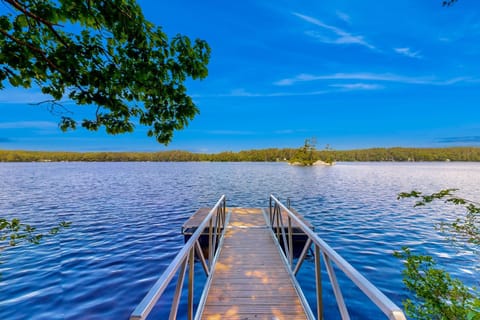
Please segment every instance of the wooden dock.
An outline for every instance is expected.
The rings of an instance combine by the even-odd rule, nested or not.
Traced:
[[[186,242],[197,229],[197,228],[211,210],[211,208],[200,208],[182,225],[182,233]],[[292,222],[293,248],[294,257],[298,257],[308,238],[298,225],[296,222]],[[208,253],[206,249],[208,246],[208,230],[204,230],[199,240],[200,244],[204,250],[205,257],[208,257]],[[301,215],[293,209],[290,209],[302,222],[312,230],[314,230],[314,226]],[[285,224],[288,218],[286,212],[282,211],[282,217]],[[269,208],[258,208],[256,209],[261,211],[264,210],[268,219]],[[277,221],[273,221],[272,227],[275,231],[278,226]],[[232,210],[242,209],[240,208],[232,208]]]
[[[293,281],[274,241],[267,221],[268,217],[261,208],[233,208],[227,228],[223,245],[218,259],[213,270],[211,284],[208,289],[206,301],[201,318],[210,320],[223,319],[307,319],[304,308],[294,285]]]
[[[200,208],[181,228],[187,242],[133,311],[129,320],[145,320],[160,298],[169,300],[164,294],[169,286],[176,278],[176,289],[171,302],[169,319],[177,319],[181,298],[186,299],[186,309],[181,316],[189,320],[198,319],[216,320],[223,319],[262,319],[269,320],[292,319],[315,319],[312,307],[306,300],[295,277],[313,246],[313,258],[315,266],[311,278],[314,282],[317,314],[322,318],[323,313],[321,269],[327,272],[338,309],[342,319],[349,319],[349,313],[336,276],[334,266],[345,274],[389,319],[402,320],[406,318],[402,310],[364,277],[313,231],[311,226],[294,210],[284,205],[274,196],[270,195],[270,205],[268,209],[254,208],[226,208],[226,195],[222,195],[213,208]],[[195,266],[199,261],[207,276],[206,283],[198,303],[194,298]],[[298,259],[294,259],[296,246],[302,249]],[[183,296],[184,279],[188,284],[188,293]],[[321,267],[322,260],[325,270]]]

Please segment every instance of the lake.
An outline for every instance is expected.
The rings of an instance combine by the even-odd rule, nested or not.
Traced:
[[[314,225],[316,232],[375,285],[400,306],[407,293],[403,287],[401,274],[402,262],[392,256],[392,252],[406,245],[421,252],[428,252],[457,277],[470,284],[478,284],[478,257],[465,250],[452,247],[434,227],[435,223],[454,218],[460,208],[435,205],[415,209],[411,200],[396,200],[398,192],[417,190],[435,192],[444,188],[460,188],[458,195],[479,202],[480,163],[339,163],[332,167],[295,167],[282,163],[0,163],[0,216],[20,218],[44,231],[63,220],[71,222],[71,227],[37,245],[26,245],[2,251],[0,269],[0,319],[126,319],[184,244],[180,226],[200,207],[213,206],[222,194],[227,195],[227,206],[267,207],[269,194],[274,194],[283,201],[290,197],[292,205]],[[337,272],[353,319],[372,319],[378,316],[376,309]],[[313,275],[307,272],[313,267],[311,262],[304,267],[302,282]],[[331,294],[325,293],[326,307],[334,308]],[[314,284],[306,286],[307,296],[311,296]],[[164,310],[161,305],[153,311],[160,316]],[[335,311],[331,310],[329,316],[335,318]]]

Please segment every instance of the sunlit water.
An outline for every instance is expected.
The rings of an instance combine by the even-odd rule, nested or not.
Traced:
[[[281,163],[0,163],[0,216],[19,217],[25,222],[46,230],[62,220],[71,221],[72,227],[53,237],[46,238],[40,245],[27,245],[2,251],[0,269],[0,319],[126,319],[183,245],[180,229],[184,221],[200,207],[213,205],[223,193],[227,195],[227,206],[267,207],[271,192],[283,200],[290,198],[293,206],[314,225],[318,234],[399,306],[407,294],[401,282],[402,262],[392,256],[392,252],[406,245],[418,251],[430,253],[453,274],[471,285],[478,284],[478,257],[465,250],[453,247],[434,228],[434,224],[454,217],[458,209],[436,205],[420,209],[412,207],[412,200],[396,200],[397,193],[414,189],[431,192],[446,188],[460,188],[459,195],[479,201],[480,163],[341,163],[331,167],[294,167]],[[380,313],[350,283],[338,274],[346,301],[353,319],[377,319]],[[308,280],[312,277],[313,264],[309,261],[303,268],[300,279],[310,300],[315,288]],[[339,317],[327,284],[324,296],[327,317]],[[161,304],[154,312],[161,318],[164,310]]]

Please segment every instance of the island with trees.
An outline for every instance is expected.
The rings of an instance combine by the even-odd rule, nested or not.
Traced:
[[[332,154],[330,153],[323,154],[324,158],[319,158],[319,155],[316,149],[316,138],[312,137],[314,138],[305,139],[304,145],[298,149],[294,154],[292,158],[288,160],[289,165],[302,166],[306,166],[325,165],[329,166],[335,164]],[[326,150],[329,150],[327,145]]]

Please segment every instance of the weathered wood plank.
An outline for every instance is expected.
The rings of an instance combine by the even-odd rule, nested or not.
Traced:
[[[211,208],[200,208],[182,225],[182,230],[187,230],[193,228],[197,228],[202,222],[208,214],[210,212]],[[214,214],[214,218],[215,220],[216,213]]]

